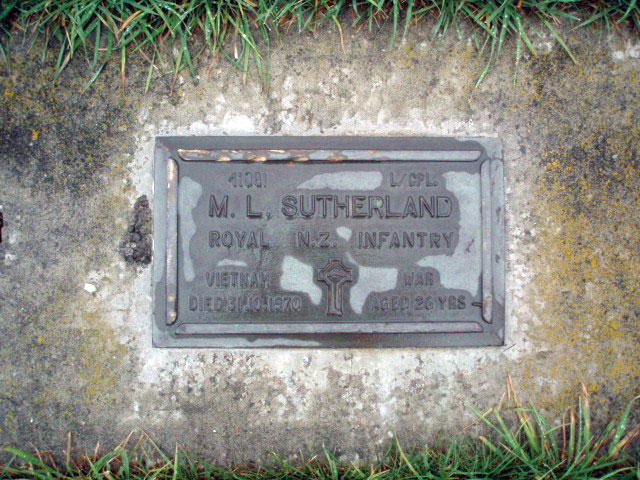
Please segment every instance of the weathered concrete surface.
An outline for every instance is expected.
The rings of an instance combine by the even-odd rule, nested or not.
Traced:
[[[484,65],[473,50],[471,41],[432,40],[430,27],[413,28],[405,43],[389,50],[389,33],[345,32],[345,56],[337,33],[323,29],[313,36],[288,36],[273,53],[271,91],[266,95],[253,80],[242,86],[241,75],[220,60],[194,80],[186,73],[178,79],[175,96],[170,97],[171,77],[155,78],[150,95],[142,96],[146,67],[130,68],[128,89],[121,91],[118,71],[108,71],[86,94],[80,94],[87,77],[82,60],[71,66],[58,88],[51,88],[52,72],[16,53],[11,73],[1,74],[0,108],[0,205],[6,224],[0,249],[0,441],[62,450],[70,430],[77,448],[112,445],[137,428],[146,430],[163,448],[173,449],[177,441],[193,451],[222,461],[260,459],[268,452],[292,453],[317,449],[323,444],[349,456],[370,457],[387,443],[393,430],[408,444],[424,443],[440,428],[456,433],[473,419],[464,401],[483,409],[499,401],[507,372],[512,372],[521,394],[554,411],[570,403],[581,380],[596,394],[593,402],[605,412],[640,392],[640,261],[640,182],[638,156],[640,144],[637,40],[588,30],[572,32],[568,42],[580,62],[574,65],[546,34],[533,35],[541,55],[521,61],[517,85],[513,84],[513,50],[506,49],[478,90],[473,86]],[[143,217],[133,218],[134,203],[143,194],[152,199],[151,170],[153,137],[167,134],[323,134],[489,136],[504,140],[508,265],[506,346],[502,348],[355,350],[163,350],[151,348],[151,268],[132,261],[131,252],[146,241],[129,245],[132,233],[145,233]]]

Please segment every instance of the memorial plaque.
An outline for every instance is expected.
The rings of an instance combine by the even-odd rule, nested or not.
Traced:
[[[157,347],[317,347],[478,346],[503,345],[504,333],[504,219],[502,148],[498,139],[483,139],[323,137],[161,137],[156,139],[154,225],[154,301],[153,344]]]

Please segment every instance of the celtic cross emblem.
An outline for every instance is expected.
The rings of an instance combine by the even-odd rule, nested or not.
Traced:
[[[324,267],[318,270],[317,275],[318,281],[325,283],[328,288],[328,296],[327,315],[343,315],[343,290],[344,284],[353,280],[352,269],[346,268],[339,258],[330,258]]]

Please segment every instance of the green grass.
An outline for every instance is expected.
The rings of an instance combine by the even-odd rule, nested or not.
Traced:
[[[54,50],[56,79],[75,56],[85,57],[90,70],[87,86],[93,83],[109,61],[119,62],[123,88],[126,82],[126,68],[130,58],[136,55],[144,59],[148,66],[145,93],[154,75],[172,75],[174,87],[178,73],[187,68],[194,73],[205,52],[211,57],[222,56],[242,71],[245,80],[253,63],[263,84],[269,85],[269,56],[272,45],[284,30],[313,31],[322,23],[329,22],[336,26],[343,44],[343,24],[364,25],[370,30],[376,30],[387,23],[392,28],[391,45],[413,25],[431,18],[435,23],[434,35],[443,34],[452,29],[459,31],[460,21],[473,25],[475,46],[487,59],[486,67],[478,79],[478,84],[484,79],[506,41],[516,41],[515,74],[524,50],[537,54],[526,28],[532,18],[542,23],[575,62],[574,56],[559,33],[558,26],[562,23],[576,27],[599,24],[612,31],[630,29],[640,31],[640,2],[635,0],[313,0],[3,0],[0,4],[0,57],[9,68],[10,37],[21,37],[24,44],[33,45],[36,40],[41,40],[43,62],[50,50]]]
[[[339,461],[334,454],[324,448],[321,456],[293,462],[277,458],[268,466],[240,465],[225,467],[193,458],[177,447],[174,454],[168,455],[161,451],[149,437],[143,434],[137,442],[131,441],[132,434],[122,445],[105,454],[100,454],[97,447],[93,455],[85,455],[73,461],[70,454],[71,437],[66,450],[67,457],[55,462],[50,454],[39,452],[31,453],[11,447],[3,449],[14,457],[0,469],[0,478],[46,480],[82,479],[93,480],[202,480],[220,479],[251,480],[341,479],[348,480],[437,479],[633,479],[640,480],[640,451],[632,452],[630,447],[640,434],[640,425],[630,426],[629,421],[640,397],[636,397],[606,428],[597,432],[593,425],[589,395],[584,389],[576,408],[569,409],[563,417],[551,422],[532,406],[522,406],[509,379],[508,395],[504,396],[499,406],[482,413],[475,411],[478,425],[484,424],[485,435],[461,440],[436,441],[432,446],[406,451],[396,439],[381,460],[372,464],[358,465]]]
[[[444,34],[451,28],[458,30],[460,21],[473,24],[476,49],[487,56],[487,63],[477,82],[482,81],[506,41],[515,40],[517,44],[516,69],[524,49],[536,53],[525,27],[528,18],[537,19],[547,28],[571,58],[575,59],[557,30],[560,22],[568,22],[574,27],[599,24],[610,30],[640,29],[640,2],[635,0],[293,0],[4,0],[0,4],[0,28],[3,37],[0,43],[0,56],[8,67],[9,37],[19,35],[30,45],[38,38],[44,41],[43,60],[48,49],[56,49],[56,78],[76,55],[85,56],[91,71],[87,86],[96,79],[109,61],[119,61],[123,87],[126,81],[126,66],[131,55],[140,55],[148,64],[147,89],[155,72],[177,78],[178,73],[187,68],[194,73],[203,53],[224,57],[242,71],[245,81],[251,64],[255,64],[258,74],[265,85],[269,85],[269,55],[272,45],[284,30],[312,31],[325,21],[335,24],[343,42],[342,24],[366,25],[369,30],[376,30],[386,23],[392,27],[391,44],[406,34],[411,25],[429,19],[435,20],[434,34]],[[194,33],[201,41],[194,42]]]

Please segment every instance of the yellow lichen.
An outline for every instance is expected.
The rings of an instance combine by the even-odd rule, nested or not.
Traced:
[[[640,260],[640,166],[637,156],[640,146],[640,128],[634,120],[637,115],[637,66],[615,63],[607,56],[585,50],[579,54],[585,60],[579,64],[561,63],[553,56],[534,58],[520,79],[523,101],[514,107],[534,142],[539,140],[540,175],[531,209],[534,252],[529,259],[528,269],[534,276],[526,293],[534,314],[525,328],[532,352],[520,359],[515,375],[521,386],[539,406],[558,409],[572,403],[574,393],[582,382],[595,394],[594,402],[621,404],[640,391]]]
[[[637,201],[640,190],[640,168],[628,159],[622,159],[619,165],[604,164],[590,174],[599,178],[594,186],[589,178],[577,178],[574,165],[553,161],[547,165],[545,180],[540,184],[537,209],[538,249],[532,263],[536,276],[530,291],[539,323],[529,329],[529,334],[542,354],[527,359],[523,373],[531,390],[542,388],[549,405],[561,406],[567,403],[580,382],[587,384],[593,392],[606,388],[607,395],[622,399],[638,393],[640,384],[640,333],[637,313],[640,307],[640,264],[637,260],[640,247],[640,206]],[[587,142],[587,155],[594,155]],[[614,173],[611,168],[622,168]]]

